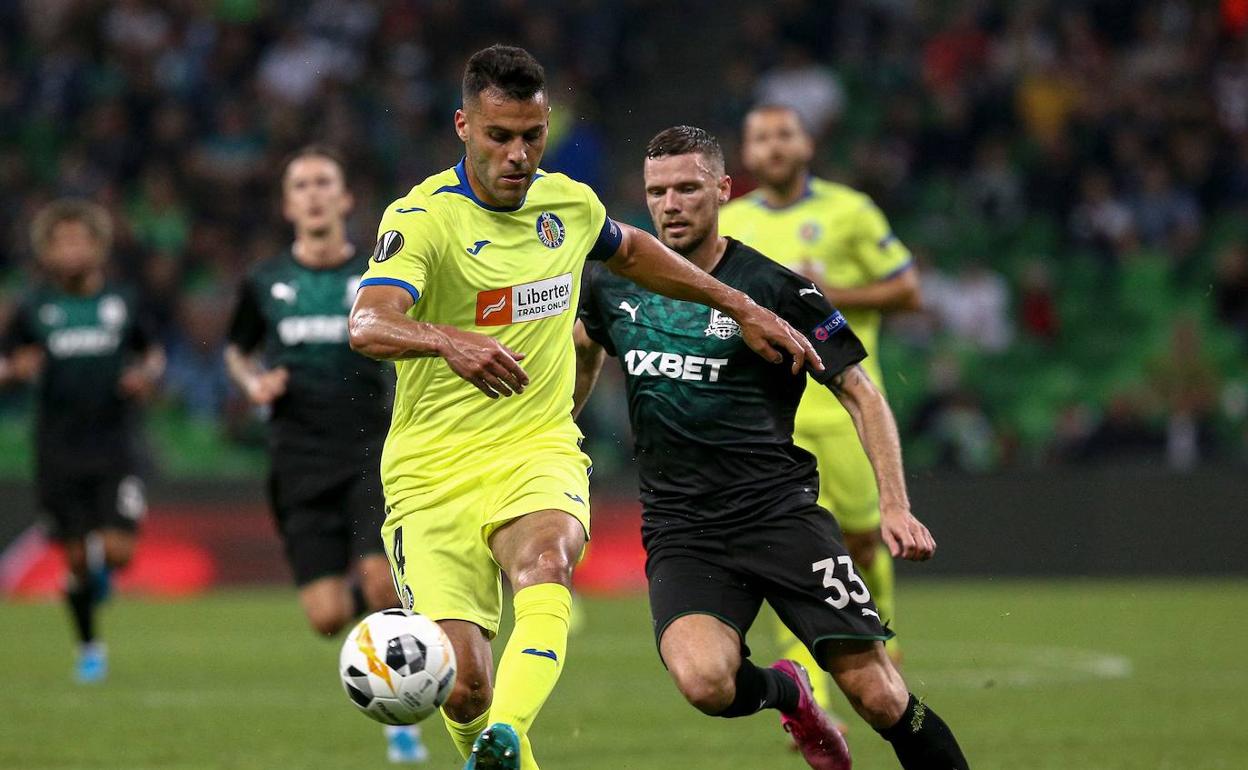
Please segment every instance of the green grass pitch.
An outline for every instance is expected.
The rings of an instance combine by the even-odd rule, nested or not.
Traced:
[[[901,600],[907,679],[955,729],[976,770],[1238,769],[1248,767],[1248,582],[1238,581],[1068,582],[972,581],[903,583]],[[115,599],[101,621],[113,656],[110,679],[87,689],[70,682],[71,647],[64,609],[57,605],[0,604],[0,768],[239,768],[384,768],[381,728],[355,712],[340,689],[335,670],[338,643],[316,639],[304,626],[292,590],[221,592],[181,603]],[[805,766],[787,747],[773,712],[731,722],[703,717],[685,705],[669,682],[653,650],[644,598],[584,600],[584,628],[571,641],[568,666],[532,737],[544,770],[787,770]],[[848,736],[859,770],[897,767],[888,746],[857,721]],[[425,726],[436,770],[462,767],[438,719]],[[758,662],[769,663],[773,652],[768,625],[760,622],[751,637]]]

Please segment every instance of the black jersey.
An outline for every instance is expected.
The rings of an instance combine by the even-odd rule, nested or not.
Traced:
[[[739,523],[776,504],[778,495],[799,494],[809,498],[818,486],[814,457],[792,443],[794,416],[806,384],[806,374],[791,375],[791,361],[773,365],[755,354],[742,340],[737,322],[717,310],[655,294],[594,264],[586,271],[580,316],[590,337],[619,359],[625,374],[647,532],[683,530],[710,522]],[[712,276],[746,294],[808,336],[827,368],[814,379],[824,382],[866,356],[865,350],[848,325],[811,282],[731,238]]]
[[[348,314],[369,256],[364,252],[336,267],[315,269],[301,265],[288,250],[255,266],[244,280],[229,331],[229,340],[246,353],[261,349],[266,366],[287,368],[289,375],[286,391],[273,405],[270,440],[275,467],[302,470],[349,470],[380,463],[380,447],[388,430],[394,383],[393,365],[371,360],[349,349]]]
[[[139,320],[137,297],[126,287],[109,283],[101,291],[88,295],[70,294],[51,284],[37,285],[20,303],[2,346],[7,354],[20,347],[38,346],[46,358],[37,387],[36,456],[42,475],[57,469],[78,474],[129,472],[138,461],[137,420],[134,404],[120,393],[119,382],[124,368],[135,361],[154,343],[150,328]]]

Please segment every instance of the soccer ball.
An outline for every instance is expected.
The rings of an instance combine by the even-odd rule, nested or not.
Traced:
[[[377,611],[360,621],[345,639],[340,655],[339,666],[341,681],[348,696],[358,709],[375,720],[390,725],[414,724],[426,718],[445,702],[453,686],[456,673],[455,655],[449,640],[438,625],[425,616],[403,609]]]

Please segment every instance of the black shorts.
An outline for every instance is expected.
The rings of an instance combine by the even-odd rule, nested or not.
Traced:
[[[716,528],[712,522],[697,536],[655,537],[650,541],[646,567],[656,644],[670,624],[684,614],[710,614],[737,630],[741,638],[743,654],[749,656],[746,635],[765,600],[785,624],[819,661],[818,645],[831,640],[888,640],[894,634],[883,625],[865,584],[856,573],[833,516],[811,501],[782,512],[770,512],[743,526]]]
[[[81,474],[60,474],[52,470],[39,469],[37,480],[37,493],[39,505],[47,519],[49,535],[54,540],[62,541],[79,540],[94,531],[110,529],[133,533],[147,510],[145,490],[142,480],[132,472],[121,470]]]
[[[278,530],[297,585],[302,586],[321,577],[345,575],[351,562],[367,556],[384,553],[380,532],[385,516],[380,476],[378,469],[362,469],[353,473],[328,475],[309,470],[275,469],[269,476],[269,492]]]

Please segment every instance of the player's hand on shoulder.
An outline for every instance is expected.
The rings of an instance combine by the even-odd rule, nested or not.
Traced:
[[[816,371],[824,371],[822,361],[807,338],[774,313],[751,301],[734,317],[741,329],[741,336],[749,347],[765,359],[775,364],[783,361],[783,350],[793,357],[792,372],[796,376],[808,365]]]
[[[279,398],[285,393],[289,376],[288,370],[284,367],[276,367],[276,368],[256,373],[246,382],[246,396],[252,404],[259,406],[269,405]]]
[[[892,556],[914,561],[921,561],[929,559],[934,555],[936,544],[929,530],[906,508],[885,509],[881,510],[881,535]]]
[[[518,362],[524,358],[524,354],[512,350],[490,336],[447,327],[444,331],[447,339],[439,352],[449,367],[459,376],[472,384],[491,399],[522,393],[529,382],[528,376]]]

